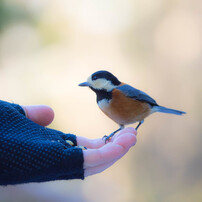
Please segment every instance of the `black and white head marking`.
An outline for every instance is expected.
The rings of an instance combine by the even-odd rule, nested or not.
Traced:
[[[98,90],[103,90],[109,92],[111,91],[119,85],[122,83],[114,76],[114,75],[109,72],[105,71],[98,71],[91,75],[87,80],[87,81],[90,85],[91,89],[95,91]]]

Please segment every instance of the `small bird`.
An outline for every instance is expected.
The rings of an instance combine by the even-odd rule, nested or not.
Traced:
[[[119,124],[120,128],[113,132],[108,136],[104,136],[105,140],[105,143],[111,139],[114,134],[123,129],[125,125],[132,124],[136,122],[139,122],[136,128],[136,131],[143,122],[145,118],[151,114],[155,112],[169,113],[171,114],[180,115],[185,114],[185,112],[164,107],[157,104],[156,101],[147,94],[127,84],[121,82],[111,73],[107,71],[98,71],[94,73],[88,78],[86,82],[80,83],[79,86],[87,86],[96,93],[97,97],[97,103],[100,109],[110,118],[118,124]]]

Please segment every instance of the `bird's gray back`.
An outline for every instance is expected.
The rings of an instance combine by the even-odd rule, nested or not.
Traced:
[[[153,106],[157,106],[158,105],[154,99],[149,96],[149,95],[144,92],[133,87],[129,85],[125,84],[126,85],[118,86],[117,89],[119,90],[126,96],[134,99],[137,100],[141,101],[146,102]]]

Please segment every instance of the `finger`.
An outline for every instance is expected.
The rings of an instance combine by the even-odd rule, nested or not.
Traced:
[[[112,160],[108,162],[106,162],[102,164],[96,166],[90,167],[88,167],[86,168],[84,173],[85,177],[95,174],[99,173],[103,171],[109,167],[111,166],[125,154],[130,148],[129,146],[129,148],[124,151],[126,152],[121,153],[123,154],[116,157],[118,158],[115,158]],[[121,141],[120,139],[119,141]],[[124,143],[123,144],[124,146]]]
[[[86,138],[81,136],[77,136],[77,144],[80,145],[84,146],[90,149],[97,149],[105,145],[105,144],[102,138],[92,139]]]
[[[104,139],[103,138],[91,139],[80,136],[77,136],[77,144],[80,145],[84,146],[91,149],[97,149],[105,145]],[[113,136],[111,141],[113,141],[113,140],[121,135],[125,134],[126,133],[134,133],[132,134],[137,135],[137,131],[133,128],[131,127],[127,127],[129,128],[126,128],[120,131],[120,132]]]
[[[118,137],[126,133],[131,133],[135,135],[137,135],[137,131],[133,128],[132,127],[128,127],[121,130],[121,131],[113,136],[111,140],[112,141]]]
[[[34,122],[42,126],[46,126],[50,124],[53,121],[54,117],[54,112],[49,106],[43,105],[31,105],[29,106],[22,106],[22,107],[24,110],[27,118],[31,119]]]
[[[102,147],[98,149],[90,149],[83,151],[84,157],[84,168],[97,166],[102,164],[104,163],[108,163],[114,160],[119,158],[125,154],[129,149],[131,147],[136,144],[136,137],[134,134],[130,133],[127,133],[123,135],[118,137],[112,142],[107,143],[107,144]]]

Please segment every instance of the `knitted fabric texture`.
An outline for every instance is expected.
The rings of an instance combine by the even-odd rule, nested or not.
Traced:
[[[40,182],[53,180],[76,179],[84,179],[83,158],[83,154],[82,149],[70,146],[65,140],[71,140],[76,146],[76,136],[71,134],[65,134],[59,131],[51,129],[38,125],[26,117],[23,109],[19,105],[6,102],[0,100],[0,173],[0,185],[17,184],[31,182]]]

